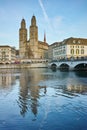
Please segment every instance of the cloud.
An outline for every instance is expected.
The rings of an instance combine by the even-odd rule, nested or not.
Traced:
[[[43,0],[38,0],[41,8],[46,21],[49,22],[49,19],[45,9],[43,4],[42,1]]]
[[[48,26],[50,30],[51,31],[55,31],[53,30],[59,28],[60,24],[61,26],[62,20],[63,18],[61,16],[57,16],[51,19],[48,17],[47,13],[43,4],[42,0],[38,0],[40,6],[42,10],[44,17],[46,21],[49,26]]]
[[[42,0],[38,0],[39,4],[41,8],[46,22],[47,22],[49,30],[52,31],[52,26],[49,18],[46,11],[44,6],[42,2]]]
[[[52,24],[54,29],[59,28],[60,27],[62,23],[62,19],[64,19],[60,16],[56,16],[58,17],[54,17],[52,20]]]
[[[57,15],[57,16],[50,18],[49,17],[43,4],[42,0],[38,0],[40,6],[43,13],[44,19],[45,19],[43,22],[43,19],[41,23],[43,23],[42,26],[44,25],[44,22],[46,22],[45,26],[48,39],[50,39],[50,36],[52,40],[53,37],[54,35],[54,39],[57,40],[59,36],[60,38],[61,36],[64,32],[62,28],[61,30],[61,27],[63,23],[64,17],[60,16]],[[49,41],[50,43],[53,41]]]

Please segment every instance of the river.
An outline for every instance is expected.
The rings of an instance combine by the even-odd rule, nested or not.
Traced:
[[[55,71],[50,70],[52,69],[44,68],[36,68],[34,69],[0,69],[0,130],[87,130],[87,72],[75,72],[71,71],[65,72],[57,70]]]

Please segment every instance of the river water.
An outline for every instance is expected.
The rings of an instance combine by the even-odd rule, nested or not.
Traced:
[[[51,69],[45,68],[37,68],[33,69],[26,69],[18,70],[8,69],[0,70],[0,130],[87,130],[87,72],[62,72],[58,70],[56,71],[52,71]]]

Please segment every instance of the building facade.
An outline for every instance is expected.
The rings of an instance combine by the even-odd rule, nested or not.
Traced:
[[[3,46],[0,46],[0,63],[3,64],[1,63],[5,64],[13,62],[15,62],[16,56],[16,49],[13,47],[11,47],[7,45]]]
[[[29,26],[29,40],[26,38],[28,37],[27,34],[26,23],[24,19],[22,19],[21,24],[21,28],[19,30],[19,53],[20,59],[47,59],[48,57],[48,44],[46,42],[46,37],[44,34],[44,41],[39,41],[38,38],[38,28],[36,24],[36,17],[34,16],[32,16],[30,28]]]
[[[73,37],[66,39],[64,41],[57,44],[57,47],[54,47],[53,50],[53,59],[59,60],[62,59],[70,59],[85,58],[86,57],[87,59],[87,39],[79,38],[71,38]]]
[[[54,43],[50,45],[49,44],[48,51],[48,55],[49,61],[53,60],[53,49],[56,48],[57,48],[58,44],[58,42],[56,42]]]

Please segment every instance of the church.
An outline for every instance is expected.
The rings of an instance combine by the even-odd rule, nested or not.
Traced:
[[[36,17],[33,15],[31,19],[31,24],[29,28],[29,39],[27,39],[28,35],[27,37],[27,32],[25,19],[22,19],[21,24],[21,26],[19,30],[19,53],[20,59],[47,59],[48,57],[48,44],[46,42],[46,36],[44,33],[44,39],[43,41],[39,41],[38,38],[38,26],[36,24]]]

